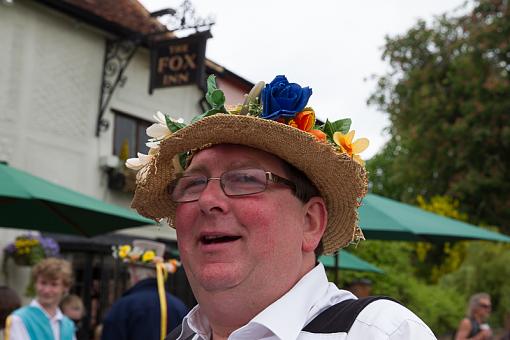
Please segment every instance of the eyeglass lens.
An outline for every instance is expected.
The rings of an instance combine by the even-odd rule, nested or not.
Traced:
[[[196,175],[184,176],[173,181],[169,186],[169,190],[172,200],[176,202],[187,202],[197,200],[206,187],[209,180],[220,180],[220,184],[225,194],[231,196],[238,196],[258,193],[264,191],[267,185],[267,175],[265,170],[259,169],[240,169],[228,171],[222,174],[220,178],[209,178],[204,175]]]

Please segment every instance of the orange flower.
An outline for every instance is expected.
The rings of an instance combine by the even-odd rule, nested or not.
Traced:
[[[324,142],[326,142],[327,138],[327,135],[323,132],[320,130],[311,130],[307,132],[315,136],[317,140]]]
[[[314,127],[315,123],[315,114],[313,110],[314,109],[308,108],[306,110],[298,113],[293,120],[290,120],[294,123],[292,126],[296,127],[301,130],[309,132]],[[290,121],[288,125],[291,125]]]
[[[364,165],[364,161],[357,155],[365,150],[369,144],[369,140],[366,138],[361,138],[353,142],[353,138],[355,133],[354,129],[346,134],[339,132],[335,132],[333,135],[333,139],[338,146],[339,144],[339,149],[343,152],[348,154],[351,157],[357,162],[362,165]]]

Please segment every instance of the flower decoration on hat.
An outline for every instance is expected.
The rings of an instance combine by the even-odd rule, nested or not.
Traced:
[[[229,107],[225,106],[225,94],[217,87],[215,76],[211,74],[207,81],[207,93],[205,97],[211,108],[204,113],[194,117],[190,125],[201,119],[219,113],[237,115],[247,115],[277,122],[303,131],[314,137],[317,142],[329,144],[332,148],[347,155],[360,164],[365,165],[358,154],[368,148],[368,139],[362,138],[353,142],[354,131],[349,132],[351,120],[347,118],[331,122],[327,120],[324,124],[317,125],[315,110],[307,105],[312,92],[311,88],[288,82],[287,78],[283,75],[276,76],[274,80],[268,84],[258,82],[246,97],[244,103]],[[187,126],[182,119],[173,119],[168,115],[158,112],[154,117],[156,123],[149,127],[146,132],[151,137],[146,145],[150,148],[148,155],[138,154],[138,158],[127,159],[126,167],[136,170],[140,170],[152,162],[159,152],[159,144],[177,131]],[[174,167],[185,168],[188,153],[181,153],[174,162]]]
[[[367,148],[369,144],[369,140],[366,138],[360,138],[353,142],[355,131],[353,130],[348,133],[344,134],[340,132],[334,132],[333,137],[334,142],[338,145],[340,150],[345,153],[346,153],[351,157],[357,162],[362,165],[364,165],[364,161],[360,157],[358,154],[362,152]]]
[[[153,117],[156,122],[147,128],[146,132],[149,137],[151,137],[146,144],[149,149],[148,155],[141,153],[137,153],[138,158],[131,158],[126,160],[126,166],[131,169],[135,170],[139,170],[146,166],[158,153],[159,146],[160,142],[168,138],[174,132],[186,126],[183,119],[184,118],[174,119],[158,111]]]
[[[294,83],[289,83],[286,77],[282,75],[278,75],[271,83],[266,85],[262,94],[263,111],[260,117],[266,119],[277,120],[280,118],[292,119],[305,108],[309,98],[312,94],[312,90],[308,87],[303,88],[299,85]]]
[[[143,249],[129,245],[121,245],[117,246],[112,246],[112,256],[117,259],[117,258],[128,264],[151,266],[155,266],[161,263],[164,267],[166,272],[171,274],[175,273],[180,265],[181,265],[179,261],[175,259],[164,260],[162,257],[156,255],[156,251],[151,249]]]

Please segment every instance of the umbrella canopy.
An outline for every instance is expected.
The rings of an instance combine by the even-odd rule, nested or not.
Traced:
[[[359,271],[367,272],[384,273],[381,269],[344,250],[341,250],[338,254],[329,256],[321,256],[319,259],[320,263],[321,261],[325,267],[335,268],[337,264],[339,269]],[[337,257],[337,262],[335,261],[335,257]]]
[[[390,240],[400,240],[421,241],[440,242],[462,240],[485,240],[505,242],[510,242],[510,237],[494,232],[466,223],[429,212],[419,208],[380,196],[372,194],[368,194],[363,200],[362,204],[359,209],[360,225],[367,239]]]
[[[40,178],[0,163],[0,227],[30,229],[49,232],[84,235],[89,237],[123,228],[151,224],[155,222],[145,218],[130,210],[111,204],[52,183]]]

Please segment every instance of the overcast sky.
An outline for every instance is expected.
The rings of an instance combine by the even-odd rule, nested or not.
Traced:
[[[193,5],[199,16],[206,17],[210,15],[215,17],[216,23],[212,29],[213,38],[208,41],[206,57],[254,83],[260,80],[269,82],[278,74],[286,74],[288,81],[313,88],[313,94],[309,101],[319,118],[333,120],[349,117],[353,119],[352,129],[356,129],[356,137],[368,137],[372,145],[361,155],[365,160],[374,155],[384,144],[388,137],[383,132],[388,123],[387,115],[366,104],[368,98],[374,89],[374,82],[369,79],[372,74],[383,74],[389,67],[380,59],[385,36],[403,34],[421,18],[431,22],[433,17],[458,8],[465,0],[369,0],[365,1],[323,0],[268,0],[246,1],[222,0],[192,0]],[[149,11],[179,6],[182,0],[140,0]]]

